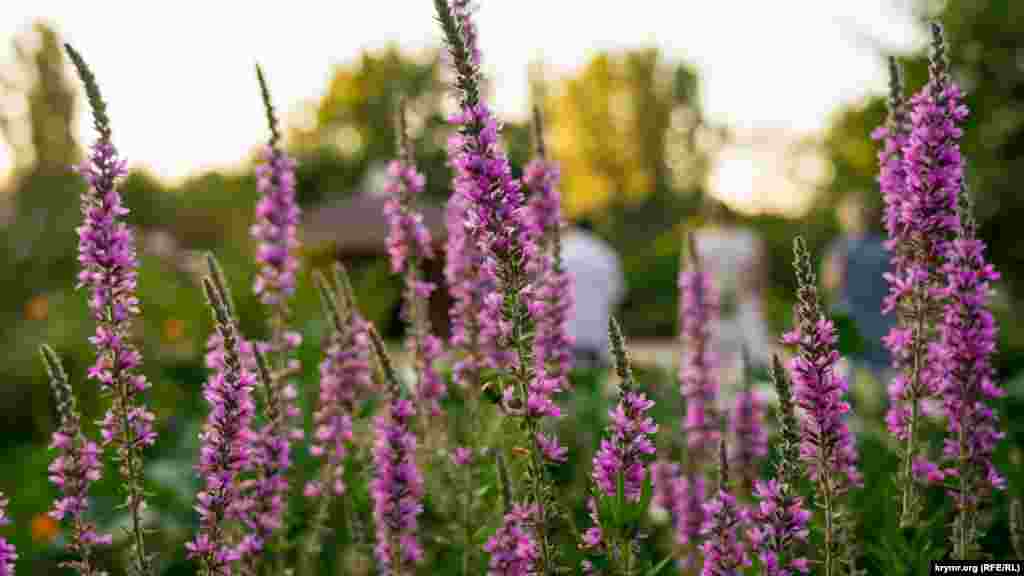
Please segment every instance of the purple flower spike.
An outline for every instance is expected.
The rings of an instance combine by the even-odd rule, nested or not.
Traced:
[[[198,559],[205,575],[229,575],[234,573],[234,563],[239,560],[241,551],[233,547],[224,528],[227,521],[241,519],[244,506],[241,492],[240,475],[252,465],[250,426],[255,410],[251,395],[255,379],[254,375],[243,367],[239,340],[235,322],[227,305],[226,287],[209,278],[203,278],[204,288],[215,317],[222,347],[221,368],[214,371],[204,387],[204,397],[210,406],[210,411],[200,437],[200,454],[197,469],[203,481],[203,487],[197,495],[196,509],[200,517],[200,528],[195,538],[186,545],[189,557]]]
[[[315,430],[310,451],[315,458],[324,459],[325,475],[323,482],[311,482],[306,489],[307,496],[319,496],[329,489],[335,496],[341,496],[345,489],[343,481],[345,459],[352,440],[352,416],[358,395],[371,388],[371,374],[369,362],[369,343],[365,322],[355,310],[349,312],[348,323],[332,331],[329,337],[329,346],[320,365],[320,389],[319,406],[314,415]]]
[[[9,543],[6,539],[0,537],[0,576],[15,576],[15,562],[18,558],[15,547]],[[0,492],[0,526],[7,526],[10,522],[6,515],[6,509],[8,501]]]
[[[481,61],[481,53],[478,44],[478,35],[475,23],[473,21],[472,17],[477,7],[471,0],[451,0],[451,9],[461,28],[462,35],[465,40],[466,46],[470,56],[470,61],[474,67],[479,68]]]
[[[536,506],[528,506],[517,504],[504,516],[502,527],[484,544],[484,550],[491,554],[488,576],[528,576],[536,574],[541,552],[535,537],[533,526],[537,512]]]
[[[256,259],[260,267],[253,290],[267,306],[277,306],[294,293],[296,272],[298,268],[298,262],[294,255],[299,246],[296,233],[300,218],[300,211],[295,199],[295,162],[275,147],[269,146],[263,150],[264,163],[256,167],[257,189],[261,196],[256,207],[257,222],[251,227],[251,234],[258,243]]]
[[[55,503],[49,514],[55,520],[68,520],[72,527],[69,550],[80,559],[61,564],[85,576],[98,576],[102,573],[93,566],[93,554],[95,545],[111,545],[112,536],[98,534],[94,524],[87,520],[89,486],[100,479],[102,467],[99,447],[84,436],[81,429],[81,416],[77,409],[75,397],[59,358],[51,348],[43,344],[41,354],[57,401],[60,426],[53,434],[50,448],[58,451],[58,455],[49,467],[49,480],[60,489],[62,495]]]
[[[752,546],[756,549],[767,576],[789,576],[795,570],[806,574],[809,570],[807,559],[802,557],[792,558],[787,555],[790,548],[798,544],[806,544],[809,534],[808,524],[812,513],[804,506],[802,498],[793,495],[792,489],[775,479],[767,481],[757,481],[755,485],[755,495],[760,502],[759,507],[752,512],[753,525],[748,533]]]
[[[282,531],[284,511],[291,487],[288,475],[291,465],[291,441],[303,439],[302,414],[296,402],[299,392],[291,378],[301,372],[301,363],[294,356],[302,340],[300,333],[287,329],[290,313],[289,300],[294,293],[299,263],[295,253],[300,248],[296,233],[301,214],[295,198],[295,162],[280,149],[276,114],[262,69],[257,64],[256,71],[271,136],[262,153],[263,163],[256,167],[257,187],[260,197],[256,206],[255,222],[250,229],[250,234],[257,243],[256,259],[259,269],[252,290],[269,309],[270,342],[252,342],[253,356],[242,353],[248,372],[256,375],[262,395],[263,424],[252,431],[251,469],[256,472],[255,478],[249,478],[241,485],[245,494],[243,519],[250,532],[243,537],[238,549],[246,572],[255,571],[265,555],[261,551],[269,549],[279,552],[274,570],[282,570],[282,549],[285,543]],[[273,365],[263,365],[266,358],[273,358]]]
[[[624,496],[628,501],[636,502],[640,500],[642,485],[647,476],[648,468],[647,457],[655,453],[653,437],[657,430],[657,425],[646,413],[655,403],[647,398],[645,394],[624,389],[617,405],[609,414],[611,420],[608,437],[604,438],[594,458],[592,477],[600,492],[607,496],[614,496],[617,491],[617,478],[622,474],[624,489]]]
[[[310,507],[314,510],[303,552],[302,562],[306,565],[317,562],[328,527],[332,506],[336,498],[345,494],[345,467],[353,441],[352,421],[360,398],[373,389],[372,376],[369,361],[370,351],[367,324],[358,311],[345,268],[339,262],[335,267],[337,290],[333,289],[320,271],[314,271],[314,277],[331,330],[324,338],[326,348],[323,360],[320,365],[320,393],[317,409],[314,413],[314,432],[310,448],[311,456],[322,463],[318,477],[306,483],[304,495],[311,500]]]
[[[266,406],[266,423],[252,434],[252,463],[249,467],[259,471],[257,477],[243,482],[243,488],[246,492],[243,518],[251,531],[239,546],[239,551],[245,562],[251,567],[260,561],[260,552],[271,544],[271,539],[283,527],[285,508],[290,488],[287,473],[291,466],[291,439],[285,425],[285,418],[289,413],[282,409],[282,399],[274,398],[271,373],[268,366],[264,365],[258,369],[258,379]],[[257,346],[257,362],[264,362],[266,346]]]
[[[736,394],[734,407],[730,414],[730,431],[734,442],[730,447],[730,460],[739,472],[739,477],[746,490],[752,488],[760,473],[760,462],[768,455],[768,434],[763,424],[765,419],[765,401],[758,392],[749,388]]]
[[[88,369],[88,377],[98,382],[101,392],[112,399],[111,407],[100,423],[103,445],[115,447],[131,520],[133,570],[145,576],[153,572],[152,558],[145,553],[142,514],[145,509],[142,450],[154,444],[156,437],[152,424],[155,417],[141,402],[140,394],[151,386],[145,376],[138,373],[142,363],[142,355],[131,341],[131,322],[141,314],[136,292],[138,262],[133,234],[123,219],[128,213],[116,188],[117,181],[127,173],[125,160],[120,159],[111,139],[111,131],[104,103],[93,75],[79,54],[70,45],[64,45],[84,84],[100,137],[90,150],[89,157],[77,170],[90,186],[81,199],[83,223],[76,229],[79,237],[78,260],[81,266],[76,289],[87,288],[89,293],[88,305],[97,324],[95,334],[89,340],[97,350],[97,361]]]
[[[271,308],[272,337],[266,350],[267,354],[283,353],[289,356],[281,369],[272,373],[275,392],[280,398],[286,415],[286,433],[295,441],[302,438],[301,415],[294,401],[298,393],[293,384],[286,383],[287,376],[300,372],[300,363],[291,356],[301,344],[301,334],[286,329],[286,320],[289,313],[288,300],[295,292],[296,274],[299,264],[295,254],[299,247],[296,233],[301,214],[295,199],[295,162],[273,144],[264,149],[265,163],[256,167],[257,188],[261,196],[256,208],[256,222],[251,228],[251,235],[258,242],[256,258],[260,268],[253,286],[254,292],[264,304]]]
[[[814,482],[829,482],[835,489],[848,484],[855,485],[861,482],[852,436],[844,417],[851,408],[843,397],[847,390],[847,382],[835,369],[840,356],[836,349],[837,335],[834,324],[823,315],[817,293],[816,280],[805,243],[799,236],[795,242],[795,263],[798,279],[797,327],[783,336],[783,343],[797,346],[798,351],[789,364],[797,404],[807,415],[801,426],[801,456]]]
[[[422,551],[416,536],[418,515],[422,512],[423,479],[414,461],[416,439],[408,427],[415,412],[411,401],[403,399],[393,399],[388,406],[388,414],[378,417],[376,424],[376,441],[374,450],[375,476],[371,484],[371,492],[375,502],[374,513],[377,523],[377,534],[376,557],[386,574],[407,574],[422,557]]]
[[[473,236],[485,253],[495,255],[499,261],[503,261],[530,243],[532,236],[520,183],[512,177],[510,164],[498,141],[500,130],[494,115],[484,103],[478,103],[449,118],[450,123],[460,128],[460,134],[449,139],[449,152],[456,175],[456,193],[462,194],[469,202],[467,220]]]
[[[374,450],[374,476],[369,486],[374,503],[374,515],[376,523],[376,539],[375,554],[382,573],[394,576],[410,575],[422,558],[423,552],[419,542],[417,518],[422,513],[423,479],[415,460],[417,441],[409,426],[416,412],[412,402],[402,397],[399,382],[379,336],[371,326],[369,333],[375,356],[384,373],[389,395],[386,412],[377,417]]]
[[[617,499],[619,482],[621,481],[623,498],[627,503],[637,503],[641,501],[645,481],[649,480],[654,484],[652,456],[656,453],[654,438],[658,428],[653,419],[646,414],[654,404],[644,393],[636,391],[630,362],[621,331],[615,319],[609,318],[609,334],[616,370],[620,378],[618,404],[609,412],[610,420],[606,433],[593,459],[591,476],[595,487],[595,495]],[[616,540],[628,536],[621,534],[605,534],[600,525],[603,519],[599,518],[595,498],[591,497],[588,503],[591,518],[596,525],[584,532],[582,545],[586,548],[610,550],[614,556],[622,556],[622,551],[631,546],[632,542]]]
[[[683,346],[679,377],[681,385],[681,393],[686,401],[686,419],[685,426],[687,442],[694,471],[709,463],[715,443],[720,440],[719,417],[716,407],[719,385],[716,373],[718,360],[711,343],[711,326],[719,312],[718,293],[714,288],[709,274],[702,270],[692,237],[688,243],[691,250],[691,268],[681,272],[679,278],[681,339]]]
[[[994,411],[986,402],[1005,396],[1005,391],[998,387],[992,357],[996,350],[996,324],[988,305],[992,293],[991,284],[1000,276],[985,259],[983,242],[976,238],[975,224],[967,205],[967,192],[962,192],[964,225],[962,235],[951,243],[943,270],[948,280],[948,297],[940,330],[940,342],[947,364],[948,377],[943,395],[945,411],[948,421],[948,435],[945,441],[943,455],[946,468],[939,476],[948,477],[957,488],[949,492],[956,505],[956,517],[953,524],[954,558],[967,559],[976,545],[981,503],[992,491],[1005,489],[1006,481],[995,468],[992,458],[996,445],[1005,435],[999,428],[999,421]]]
[[[525,275],[501,278],[499,270],[510,265],[533,238],[525,222],[526,212],[519,182],[512,178],[510,165],[498,142],[498,129],[496,121],[486,105],[480,103],[452,117],[451,123],[461,127],[460,133],[449,139],[449,156],[455,175],[452,209],[461,211],[462,241],[460,258],[472,267],[476,276],[473,287],[467,286],[458,289],[479,289],[483,286],[493,287],[491,291],[479,293],[484,296],[478,307],[478,315],[475,324],[482,353],[488,363],[495,366],[510,366],[516,362],[516,349],[501,344],[511,340],[512,322],[502,314],[503,299],[513,292],[518,297],[525,295]]]
[[[562,265],[560,234],[561,219],[560,208],[561,199],[557,190],[558,170],[556,165],[542,157],[534,160],[527,166],[524,176],[524,184],[531,193],[527,214],[532,238],[528,245],[535,253],[526,257],[535,289],[527,305],[529,314],[534,320],[535,333],[533,347],[534,372],[528,388],[527,411],[532,416],[558,418],[562,415],[553,397],[568,388],[568,376],[572,366],[572,339],[567,326],[572,305],[573,279]],[[538,136],[539,153],[543,155],[543,140]],[[538,113],[537,128],[539,134],[541,130]],[[544,249],[550,244],[550,252]]]
[[[486,328],[501,324],[500,300],[484,298],[488,294],[494,294],[497,290],[496,278],[481,273],[485,260],[483,253],[473,241],[464,223],[467,209],[467,200],[456,193],[449,198],[446,210],[446,224],[447,230],[445,276],[452,303],[449,315],[451,320],[450,343],[452,348],[461,352],[460,357],[453,367],[455,382],[462,386],[471,387],[479,385],[482,369],[495,366],[498,355],[498,347],[494,337],[500,333]]]
[[[836,349],[837,335],[834,325],[822,312],[810,255],[803,238],[797,237],[794,242],[795,264],[798,286],[795,328],[783,336],[783,343],[797,346],[797,354],[791,359],[789,366],[796,403],[805,413],[800,429],[800,458],[806,465],[809,476],[815,484],[826,516],[826,542],[844,542],[846,527],[839,500],[852,487],[862,485],[862,477],[857,468],[857,455],[852,436],[845,418],[851,407],[844,399],[848,384],[835,370],[840,355]],[[840,561],[834,546],[826,546],[823,559],[825,575],[834,574]]]
[[[891,289],[884,306],[886,312],[897,311],[900,321],[883,341],[892,353],[894,365],[901,373],[889,387],[891,406],[886,419],[892,434],[904,443],[904,460],[900,476],[902,486],[901,525],[913,525],[917,519],[921,504],[913,467],[923,456],[919,430],[923,415],[923,401],[940,397],[945,379],[945,352],[937,339],[937,327],[941,321],[938,312],[944,305],[946,283],[941,268],[950,248],[949,243],[960,230],[957,199],[964,182],[964,164],[958,144],[968,111],[962,102],[963,94],[949,77],[941,26],[932,24],[933,39],[928,82],[907,104],[903,104],[897,66],[892,65],[893,76],[889,125],[877,134],[886,140],[880,157],[880,182],[886,202],[886,220],[894,271],[886,276]]]
[[[809,572],[809,562],[801,554],[809,536],[808,525],[811,515],[800,497],[796,495],[796,485],[801,475],[799,424],[795,412],[791,387],[784,368],[778,356],[774,356],[770,373],[779,398],[780,456],[775,465],[776,478],[766,481],[756,481],[753,494],[759,501],[759,506],[751,511],[753,525],[748,532],[751,546],[757,553],[765,572],[769,576],[790,576],[794,570],[804,573]]]
[[[674,482],[673,495],[675,506],[676,528],[676,541],[681,546],[696,545],[700,538],[701,531],[708,520],[704,506],[707,495],[707,484],[704,476],[693,473],[679,476]]]
[[[549,417],[556,419],[561,417],[561,411],[554,399],[554,395],[567,389],[569,382],[568,378],[572,365],[572,338],[568,333],[567,324],[572,303],[572,276],[562,268],[558,236],[556,231],[553,253],[544,256],[546,273],[538,279],[539,289],[529,306],[532,317],[536,318],[533,348],[534,370],[533,378],[528,386],[527,411],[530,416],[538,418]]]
[[[741,568],[750,566],[751,562],[743,545],[739,540],[738,533],[742,528],[744,519],[735,498],[729,491],[728,463],[725,444],[720,445],[720,484],[716,495],[703,507],[707,520],[702,530],[705,540],[701,547],[704,554],[704,562],[700,576],[733,576],[740,573]]]
[[[878,179],[885,207],[884,223],[889,238],[886,242],[886,246],[892,253],[893,269],[900,269],[905,257],[898,248],[898,239],[906,236],[906,224],[903,218],[904,206],[907,199],[906,168],[903,158],[903,149],[906,144],[909,125],[906,113],[900,69],[894,57],[889,58],[890,78],[889,116],[886,125],[876,128],[872,133],[872,138],[882,142],[882,147],[878,154],[880,169]]]
[[[454,172],[454,196],[460,196],[465,242],[474,244],[482,260],[476,273],[480,281],[497,287],[480,309],[479,332],[484,342],[497,342],[500,346],[490,351],[493,362],[500,366],[510,366],[522,361],[526,351],[507,345],[512,336],[513,324],[524,320],[517,311],[527,303],[529,258],[539,252],[534,244],[538,234],[529,225],[528,211],[520,183],[512,177],[511,167],[499,141],[500,127],[491,110],[480,99],[479,88],[481,80],[475,46],[476,41],[467,3],[459,1],[455,7],[446,0],[435,0],[435,5],[457,76],[456,83],[460,94],[460,110],[448,120],[460,131],[448,139],[449,159]],[[503,298],[517,314],[507,318],[501,312]]]
[[[528,228],[538,241],[532,246],[539,247],[543,245],[543,240],[551,238],[561,225],[561,197],[557,187],[560,176],[558,166],[553,162],[543,158],[533,159],[525,168],[523,175],[523,184],[530,193],[525,217]]]
[[[403,301],[403,317],[410,327],[407,347],[415,360],[418,378],[417,393],[418,399],[433,416],[441,413],[439,402],[447,392],[443,378],[434,365],[442,353],[440,341],[431,333],[428,312],[429,296],[437,286],[422,279],[424,261],[434,258],[431,235],[423,222],[422,214],[414,210],[412,203],[423,191],[425,179],[416,169],[406,134],[404,103],[399,114],[401,136],[400,159],[392,162],[389,168],[389,180],[385,189],[389,196],[384,209],[389,225],[388,246],[393,272],[404,274],[406,286]]]
[[[388,170],[388,181],[384,189],[389,197],[385,204],[384,213],[389,225],[387,244],[393,273],[403,273],[423,259],[430,259],[434,258],[431,236],[423,221],[422,215],[413,209],[412,204],[422,193],[425,182],[425,178],[408,159],[392,161]],[[411,254],[412,262],[408,261]]]

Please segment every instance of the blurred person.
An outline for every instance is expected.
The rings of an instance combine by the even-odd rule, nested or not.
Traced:
[[[768,274],[765,244],[756,231],[737,222],[725,205],[715,199],[708,199],[705,209],[705,224],[692,234],[694,248],[704,270],[710,274],[712,283],[720,295],[720,317],[712,327],[715,349],[720,358],[724,382],[729,384],[722,392],[734,393],[744,370],[744,349],[746,349],[752,370],[758,374],[764,374],[770,364],[774,346],[764,313],[764,295]]]
[[[837,208],[841,234],[830,246],[826,253],[822,278],[823,287],[832,299],[832,312],[840,332],[840,346],[851,361],[851,385],[858,369],[866,369],[881,386],[887,384],[891,373],[891,357],[882,340],[896,323],[895,314],[883,315],[882,310],[883,302],[889,290],[884,274],[889,271],[890,261],[880,229],[881,221],[880,208],[866,202],[866,193],[858,191],[846,195]],[[883,404],[886,396],[883,388],[877,391]]]
[[[611,364],[608,330],[609,317],[622,302],[625,291],[625,281],[620,259],[613,247],[595,233],[592,220],[585,216],[580,218],[563,233],[561,240],[561,254],[566,271],[574,278],[573,305],[569,313],[568,334],[574,339],[574,367],[582,369],[608,368]]]

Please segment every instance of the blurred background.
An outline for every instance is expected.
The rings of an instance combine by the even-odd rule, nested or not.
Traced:
[[[251,293],[253,247],[248,235],[256,198],[253,157],[266,132],[253,66],[263,65],[284,126],[286,149],[298,159],[298,196],[303,212],[304,270],[295,308],[304,335],[303,364],[314,375],[323,325],[307,271],[339,257],[349,263],[364,312],[393,343],[400,339],[399,286],[385,259],[381,182],[396,139],[393,111],[400,95],[410,98],[410,126],[420,167],[427,177],[427,222],[441,235],[441,207],[450,190],[445,118],[453,106],[431,2],[393,1],[329,7],[299,0],[263,13],[232,11],[227,3],[132,4],[109,14],[95,3],[21,2],[6,8],[0,35],[0,384],[0,490],[10,496],[15,525],[4,529],[22,553],[26,574],[46,573],[64,536],[44,514],[56,492],[44,479],[56,414],[36,347],[47,341],[62,355],[89,417],[100,415],[101,403],[83,377],[93,355],[84,294],[73,291],[81,180],[69,170],[94,138],[81,88],[60,48],[65,40],[77,46],[95,72],[109,106],[116,144],[132,170],[121,186],[140,248],[143,318],[138,327],[162,438],[147,459],[163,538],[171,546],[193,530],[195,436],[205,411],[199,392],[205,377],[201,353],[212,324],[197,283],[202,250],[214,250],[228,271],[246,334],[264,334],[259,305]],[[763,246],[762,316],[773,339],[789,326],[794,300],[791,240],[799,232],[822,259],[841,229],[838,206],[855,195],[878,208],[876,146],[868,134],[884,121],[888,54],[904,61],[908,90],[918,90],[926,76],[926,20],[936,17],[945,25],[954,77],[966,91],[970,111],[963,144],[982,237],[1002,278],[994,301],[1001,328],[998,367],[1009,393],[1001,412],[1011,424],[1024,394],[1024,324],[1016,321],[1024,299],[1024,254],[1017,245],[1024,201],[1018,187],[1024,173],[1024,3],[1014,0],[904,0],[671,3],[635,0],[626,6],[525,1],[483,2],[477,18],[490,99],[505,122],[503,138],[517,174],[532,154],[528,111],[535,105],[544,111],[549,152],[561,167],[564,211],[571,218],[586,216],[621,257],[628,292],[619,315],[643,369],[671,380],[677,325],[676,280],[685,233],[715,221],[752,232]],[[113,483],[103,481],[96,499],[105,526],[121,523]],[[443,293],[434,304],[434,327],[445,332]],[[1009,445],[1020,444],[1021,424],[1012,424]]]

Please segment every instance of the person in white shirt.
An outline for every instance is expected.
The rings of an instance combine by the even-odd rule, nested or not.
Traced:
[[[585,369],[611,366],[611,354],[609,348],[608,324],[610,315],[622,302],[625,292],[625,281],[619,257],[609,244],[593,233],[593,223],[588,218],[581,218],[563,234],[561,241],[561,253],[565,269],[574,279],[573,305],[569,313],[568,333],[574,340],[575,367]]]

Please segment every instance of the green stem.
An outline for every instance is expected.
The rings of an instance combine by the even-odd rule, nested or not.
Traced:
[[[922,295],[919,295],[916,304],[915,317],[916,323],[914,337],[913,364],[913,371],[910,385],[909,398],[911,405],[911,412],[907,427],[907,436],[903,467],[903,484],[900,527],[908,527],[916,524],[917,508],[917,492],[913,474],[913,459],[916,452],[917,432],[921,379],[924,357],[924,328],[926,317],[925,303]]]
[[[315,576],[315,566],[318,562],[322,546],[322,538],[330,513],[330,507],[334,500],[329,488],[331,475],[325,466],[320,483],[320,492],[318,504],[302,556],[300,573],[310,576]]]
[[[469,567],[471,562],[472,550],[472,534],[473,532],[470,520],[471,505],[472,499],[472,476],[470,466],[466,466],[463,506],[464,542],[462,558],[462,572],[463,576],[469,576]]]
[[[623,564],[624,562],[623,572],[624,576],[633,576],[634,572],[634,564],[635,560],[631,543],[626,534],[622,534],[620,542],[624,559]]]
[[[822,482],[822,489],[824,497],[825,535],[825,560],[824,565],[825,569],[824,576],[833,576],[834,572],[834,561],[833,557],[834,539],[834,527],[833,510],[834,506],[832,490],[832,486],[830,480],[826,477]]]
[[[970,546],[968,530],[969,511],[967,506],[968,498],[967,474],[970,474],[964,426],[965,423],[961,420],[961,425],[958,432],[958,440],[960,449],[959,456],[959,485],[957,518],[954,523],[954,558],[958,560],[967,560],[969,546]]]
[[[129,412],[131,408],[131,381],[118,371],[116,388],[118,396],[115,400],[121,421],[121,446],[118,451],[122,466],[120,468],[125,480],[125,487],[128,493],[128,506],[130,510],[132,525],[135,570],[141,575],[151,574],[152,569],[145,551],[141,513],[143,502],[142,489],[140,485],[141,467],[141,458],[134,429],[129,421]],[[118,330],[113,321],[113,309],[108,305],[107,310],[108,324],[107,329],[111,331]],[[116,351],[111,351],[111,369],[118,367],[118,356]],[[113,301],[113,295],[108,293],[108,301]]]
[[[518,382],[524,413],[527,409],[528,393],[528,384],[532,375],[531,370],[532,355],[527,342],[527,325],[528,317],[519,296],[526,282],[525,275],[515,266],[506,264],[507,278],[505,293],[506,311],[512,311],[513,340],[516,346],[518,358],[518,369],[515,375]],[[539,422],[525,413],[527,431],[530,436],[531,460],[534,472],[531,476],[532,495],[537,508],[536,528],[541,550],[541,574],[546,575],[553,574],[554,570],[549,541],[547,513],[543,489],[548,482],[541,448],[538,440]]]

